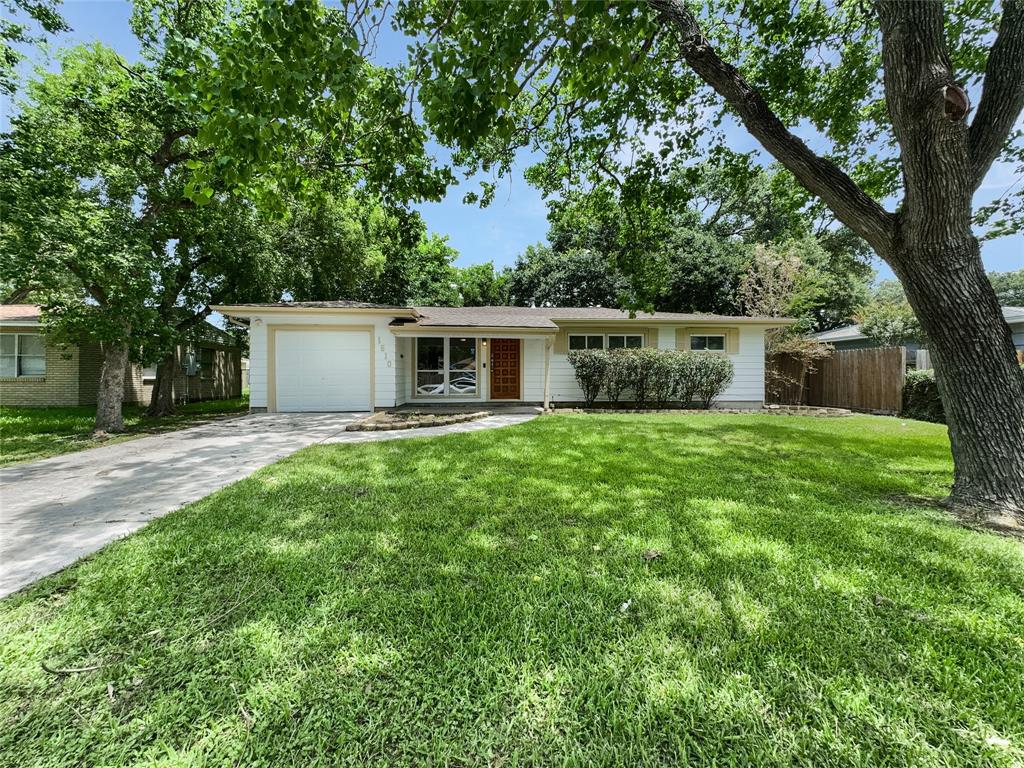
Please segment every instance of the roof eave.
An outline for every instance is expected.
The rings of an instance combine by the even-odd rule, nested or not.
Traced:
[[[267,314],[337,314],[354,315],[367,314],[416,319],[421,315],[413,308],[390,308],[318,307],[257,306],[247,305],[210,305],[213,310],[230,317],[242,317],[247,318]]]
[[[552,322],[560,326],[605,324],[644,325],[669,325],[673,326],[690,325],[752,325],[772,327],[794,325],[798,320],[787,318],[727,317],[729,316],[716,317],[672,318],[642,317],[632,318],[625,317],[621,318],[596,317],[588,318],[575,317],[571,318],[552,318]]]
[[[462,325],[458,326],[409,324],[401,326],[394,326],[390,328],[393,335],[400,336],[425,336],[436,335],[440,333],[459,335],[486,335],[490,337],[507,336],[553,336],[558,332],[557,328],[503,326],[472,326]]]

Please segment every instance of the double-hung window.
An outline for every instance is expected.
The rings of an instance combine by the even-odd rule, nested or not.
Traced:
[[[37,377],[45,375],[46,365],[44,343],[41,334],[0,334],[0,377]]]
[[[416,395],[421,396],[475,396],[478,391],[478,339],[474,337],[418,337],[416,341]]]
[[[704,334],[700,335],[690,335],[690,351],[725,351],[725,336],[722,334]]]

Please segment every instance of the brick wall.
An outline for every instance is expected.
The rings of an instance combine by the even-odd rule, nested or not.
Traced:
[[[74,346],[64,349],[52,344],[46,344],[46,367],[44,376],[34,377],[0,377],[0,405],[12,407],[28,407],[47,406],[58,407],[75,406],[79,404],[79,351]],[[19,329],[14,327],[0,328],[0,334],[34,332],[35,329]]]

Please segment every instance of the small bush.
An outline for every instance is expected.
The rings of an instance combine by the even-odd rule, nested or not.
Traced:
[[[603,350],[591,349],[593,350],[573,350],[568,353],[568,359],[574,370],[575,377],[583,392],[586,406],[592,407],[605,383],[608,366],[608,353]]]
[[[662,350],[655,355],[648,383],[648,395],[656,408],[665,408],[677,395],[677,360],[688,353],[674,350]]]
[[[934,370],[927,369],[907,372],[902,394],[903,405],[901,416],[908,418],[937,423],[945,423],[944,411],[935,381]]]
[[[631,380],[629,388],[633,390],[635,406],[640,409],[646,407],[652,395],[652,388],[657,385],[655,381],[664,365],[664,360],[669,350],[661,350],[649,347],[621,350],[630,360],[630,370]]]
[[[692,369],[692,374],[695,380],[695,387],[696,396],[702,408],[709,409],[714,402],[733,380],[734,366],[728,358],[712,354],[698,354]]]
[[[634,358],[626,349],[617,349],[607,353],[607,369],[605,381],[606,394],[611,405],[617,407],[623,393],[633,386],[635,363]]]
[[[695,372],[700,353],[681,351],[675,353],[670,357],[673,380],[673,398],[679,400],[683,408],[688,408],[696,398],[698,381]]]

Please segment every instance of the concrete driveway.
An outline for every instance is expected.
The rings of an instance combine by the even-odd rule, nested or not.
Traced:
[[[507,414],[456,425],[397,432],[344,432],[346,425],[365,414],[302,414],[255,414],[228,419],[178,431],[146,437],[7,468],[0,470],[0,597],[11,593],[43,576],[58,571],[116,539],[140,528],[151,520],[201,498],[300,449],[316,443],[363,442],[473,431],[518,423],[533,418],[533,414]]]

